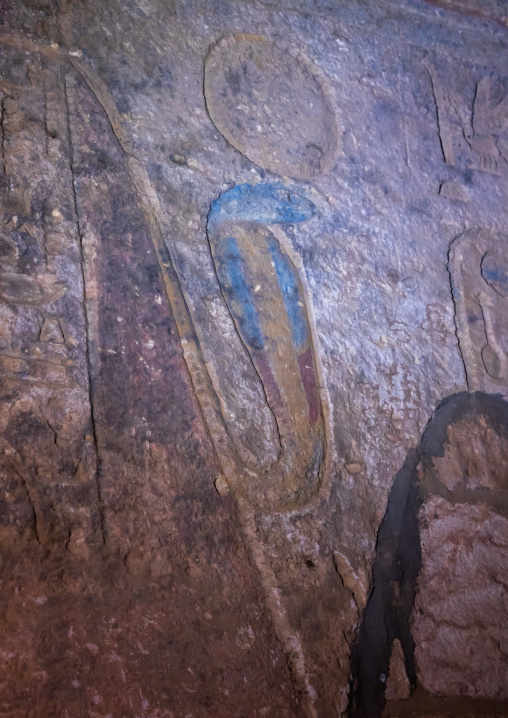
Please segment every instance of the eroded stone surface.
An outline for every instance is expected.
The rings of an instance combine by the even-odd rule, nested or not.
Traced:
[[[433,498],[425,506],[422,516],[423,527],[421,531],[423,566],[419,579],[419,591],[416,599],[413,633],[416,643],[416,658],[420,680],[425,689],[437,694],[506,699],[508,682],[508,624],[507,619],[508,531],[508,519],[486,506],[451,505],[442,498]]]
[[[351,650],[367,599],[377,535],[393,479],[441,399],[465,389],[464,363],[457,345],[454,303],[446,267],[450,242],[468,227],[484,228],[475,237],[499,237],[506,222],[505,108],[506,28],[496,3],[354,3],[163,0],[2,0],[0,41],[0,255],[1,494],[0,498],[2,710],[10,717],[82,716],[341,716],[347,711]],[[316,207],[311,219],[269,227],[260,215],[246,245],[270,238],[291,258],[317,364],[302,364],[310,376],[320,361],[318,416],[328,406],[329,484],[323,492],[314,468],[305,479],[312,487],[297,509],[245,501],[222,476],[239,468],[233,451],[242,451],[245,464],[279,462],[277,417],[222,291],[207,235],[210,208],[223,193],[244,185],[279,185]],[[504,318],[503,252],[490,244],[484,265],[475,266],[468,302],[475,302],[477,280],[495,300],[493,340],[475,349],[492,381],[483,388],[503,387],[503,356],[495,346]],[[275,326],[267,355],[279,363],[278,380],[308,419],[311,402],[296,369],[299,353],[277,341]],[[287,323],[282,292],[264,296],[257,308],[276,309]],[[479,490],[501,486],[502,476],[481,474]],[[296,373],[284,376],[285,356]],[[460,468],[474,460],[466,451]]]
[[[502,636],[505,629],[506,584],[501,577],[505,573],[507,532],[507,491],[496,487],[496,478],[505,473],[508,462],[508,404],[498,395],[463,393],[444,399],[431,418],[416,450],[410,451],[404,465],[396,475],[378,537],[372,573],[372,587],[352,654],[352,680],[351,712],[353,716],[381,716],[387,700],[395,706],[394,685],[385,683],[392,670],[400,677],[401,657],[410,689],[426,688],[431,694],[453,696],[459,706],[461,695],[475,699],[472,704],[462,703],[464,710],[481,711],[479,700],[485,698],[499,705],[505,698],[503,690],[506,659],[503,647],[492,643],[489,637],[495,633]],[[417,716],[420,701],[415,699],[406,708]],[[484,658],[486,674],[475,673]],[[453,467],[458,472],[459,480],[449,481]],[[479,678],[478,686],[471,686],[472,674]],[[487,635],[480,636],[487,625]]]
[[[405,700],[410,697],[411,689],[405,666],[405,659],[401,644],[399,640],[395,639],[392,646],[392,652],[390,657],[389,672],[387,678],[387,682],[385,696],[387,701],[401,700]]]
[[[467,420],[461,421],[449,427],[447,433],[448,440],[443,457],[434,457],[433,464],[437,475],[444,486],[451,491],[463,489],[468,490],[487,489],[493,492],[501,491],[508,492],[508,474],[507,470],[508,454],[508,440],[488,424],[484,416],[479,416],[476,421]]]
[[[421,479],[424,493],[430,493],[421,511],[419,520],[422,557],[422,569],[419,576],[412,632],[416,643],[415,654],[419,679],[425,689],[439,695],[506,700],[507,670],[508,663],[506,645],[507,556],[508,532],[506,479],[508,462],[507,405],[498,397],[484,395],[482,401],[470,397],[461,417],[448,414],[448,425],[441,428],[442,449],[429,436],[422,459]]]

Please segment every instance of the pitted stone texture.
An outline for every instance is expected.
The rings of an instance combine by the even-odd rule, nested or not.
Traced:
[[[41,284],[40,275],[66,283],[66,292],[43,312],[40,304],[1,303],[1,372],[33,402],[34,418],[29,425],[21,403],[11,419],[11,388],[0,421],[11,424],[8,491],[15,499],[1,508],[35,544],[34,510],[57,528],[58,559],[49,567],[30,543],[21,562],[14,555],[2,568],[0,607],[9,604],[11,622],[0,627],[6,654],[18,645],[19,654],[2,673],[12,694],[1,710],[11,718],[69,715],[174,716],[296,716],[301,712],[257,575],[232,498],[215,493],[216,468],[203,419],[183,357],[177,318],[174,322],[155,256],[180,279],[193,323],[200,323],[221,298],[205,232],[211,204],[223,191],[241,183],[266,183],[268,170],[308,180],[304,189],[318,209],[312,220],[284,230],[302,263],[302,277],[312,301],[321,358],[335,424],[330,500],[304,513],[257,522],[259,532],[291,633],[299,637],[318,716],[343,714],[349,685],[349,653],[391,481],[409,447],[414,446],[438,401],[464,388],[463,366],[457,348],[446,260],[450,240],[466,226],[506,226],[507,176],[445,163],[436,123],[455,111],[436,98],[422,55],[449,56],[453,66],[439,77],[467,100],[474,97],[474,80],[492,72],[503,75],[507,64],[506,28],[430,7],[425,3],[336,2],[309,0],[107,0],[0,0],[2,86],[5,176],[0,176],[7,211],[0,290],[17,299],[21,282],[36,300],[55,285]],[[273,127],[242,125],[240,104],[226,102],[226,117],[250,132],[245,147],[227,141],[208,116],[202,70],[211,47],[222,37],[248,32],[264,39],[263,104],[273,112]],[[84,530],[77,509],[101,505],[110,557],[105,564],[91,529],[88,566],[102,578],[74,580],[64,566],[80,564]],[[90,385],[97,437],[98,473],[89,459],[88,428],[76,419],[64,430],[68,395],[88,409]],[[236,405],[250,407],[256,378],[246,363],[241,375],[225,335],[221,359],[242,395]],[[46,407],[48,388],[33,389],[35,382],[64,371],[78,386],[74,395],[62,384],[62,409]],[[336,97],[340,107],[344,152],[335,163],[336,137],[325,104]],[[59,321],[65,343],[40,341],[44,319]],[[79,468],[69,494],[69,473],[48,470],[48,458],[59,467],[60,454]],[[303,111],[311,87],[316,89],[315,115],[285,115],[281,108]],[[31,468],[27,450],[37,450],[37,476],[19,476],[20,458]],[[86,475],[97,482],[102,502],[77,490]],[[87,284],[88,328],[78,311],[82,305],[81,270]],[[33,622],[28,595],[46,600]],[[205,361],[213,351],[204,328],[200,335]],[[85,340],[88,335],[93,383],[88,383]],[[44,486],[43,505],[26,493]],[[54,517],[52,507],[69,506],[74,513]],[[437,194],[445,181],[457,183],[454,191]],[[166,244],[152,242],[155,224]],[[286,77],[292,77],[289,93],[279,91]],[[68,435],[72,450],[54,445]],[[227,330],[221,316],[208,326]],[[147,208],[159,205],[157,222]],[[79,642],[70,656],[68,640]],[[70,61],[80,68],[71,78]],[[37,151],[27,139],[37,136]],[[118,625],[126,639],[115,638]]]
[[[407,700],[410,696],[410,685],[405,666],[405,661],[402,646],[399,640],[395,639],[393,643],[385,696],[387,701],[394,700]]]
[[[481,489],[489,489],[493,491],[508,491],[508,440],[489,426],[484,416],[480,416],[476,421],[464,420],[448,427],[448,443],[443,457],[437,457],[432,460],[441,481],[448,490],[464,489],[468,490]]]
[[[419,580],[419,591],[415,604],[413,634],[416,644],[415,654],[419,679],[425,689],[440,695],[482,697],[500,700],[508,698],[508,519],[485,505],[452,505],[440,497],[434,497],[426,503],[421,515],[421,533],[423,565]]]

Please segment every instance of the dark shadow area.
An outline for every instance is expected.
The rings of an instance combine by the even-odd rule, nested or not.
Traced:
[[[462,420],[483,416],[489,427],[501,435],[508,435],[508,403],[501,396],[488,394],[463,392],[446,398],[438,407],[427,425],[417,448],[409,451],[403,466],[396,475],[389,497],[386,513],[378,533],[370,596],[363,615],[357,640],[353,648],[351,657],[352,679],[349,712],[350,718],[380,718],[385,705],[385,692],[393,641],[397,638],[403,647],[407,675],[413,691],[417,683],[414,650],[415,646],[410,629],[410,620],[416,593],[418,576],[422,563],[418,517],[425,493],[448,493],[445,487],[439,484],[433,470],[433,458],[444,456],[449,427]],[[421,486],[418,477],[419,464],[425,479],[425,487]]]

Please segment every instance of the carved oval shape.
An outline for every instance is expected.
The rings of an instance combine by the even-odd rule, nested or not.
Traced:
[[[234,479],[238,490],[252,503],[260,507],[286,509],[306,503],[319,489],[323,477],[326,449],[325,417],[319,386],[318,362],[304,287],[297,267],[273,231],[267,226],[289,221],[302,221],[312,216],[315,207],[308,200],[277,184],[235,187],[213,203],[208,222],[208,232],[212,254],[223,295],[239,334],[263,384],[267,402],[276,420],[280,443],[280,453],[277,461],[269,467],[257,467]],[[263,224],[255,221],[256,217],[263,217]]]
[[[340,151],[340,131],[334,95],[325,76],[303,53],[287,50],[268,38],[249,35],[236,35],[224,38],[211,49],[205,64],[205,97],[210,117],[221,134],[238,150],[256,164],[275,173],[301,179],[307,179],[329,171],[335,162]]]

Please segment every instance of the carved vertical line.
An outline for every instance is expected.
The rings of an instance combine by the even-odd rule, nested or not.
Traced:
[[[437,131],[444,162],[451,165],[455,164],[454,159],[453,143],[443,118],[443,114],[445,105],[445,99],[439,83],[435,69],[430,62],[424,60],[423,64],[427,70],[430,78],[431,88],[432,95],[435,107],[435,114],[437,126]]]
[[[464,300],[461,271],[461,266],[463,259],[461,252],[462,242],[461,237],[457,237],[450,243],[447,266],[450,284],[451,296],[454,308],[455,335],[456,335],[459,352],[463,365],[467,389],[471,392],[479,390],[480,384],[476,369],[474,350],[469,333],[467,311]]]
[[[45,145],[46,153],[49,157],[49,138],[48,115],[48,94],[46,88],[44,91],[44,116],[45,138]]]
[[[264,545],[257,529],[253,512],[243,501],[238,500],[239,512],[244,535],[256,567],[278,639],[282,643],[296,687],[300,695],[302,707],[307,718],[318,718],[315,702],[317,698],[317,694],[310,682],[305,663],[304,651],[298,634],[292,630],[290,621],[274,574],[265,551]]]
[[[449,276],[450,290],[454,311],[455,334],[460,357],[462,361],[466,384],[469,391],[474,390],[472,378],[468,373],[467,364],[467,360],[465,355],[468,351],[466,335],[462,337],[461,331],[467,318],[464,317],[464,312],[463,308],[458,306],[456,294],[457,289],[455,285],[454,269],[452,265],[456,260],[455,256],[456,252],[452,242],[449,249],[447,267]]]
[[[214,393],[199,344],[196,338],[185,296],[174,268],[174,260],[163,240],[161,231],[159,202],[145,169],[133,154],[132,145],[120,119],[115,105],[105,85],[81,62],[73,58],[71,62],[90,88],[107,115],[119,144],[126,157],[129,171],[148,225],[169,302],[179,333],[184,358],[195,393],[220,466],[230,480],[238,469],[232,456],[228,437],[219,417],[219,411],[214,402]],[[302,706],[307,718],[318,718],[315,703],[317,696],[309,681],[301,641],[292,629],[274,574],[268,562],[263,543],[258,534],[252,510],[237,497],[239,516],[243,534],[257,570],[267,606],[277,636],[288,655],[289,666],[302,699]],[[219,476],[216,483],[218,490],[223,484]]]
[[[0,161],[2,172],[3,174],[7,174],[7,170],[5,154],[5,142],[4,119],[5,110],[4,97],[3,93],[0,97]]]
[[[159,201],[145,168],[134,154],[132,144],[112,97],[107,87],[88,67],[85,63],[71,56],[70,61],[92,92],[108,117],[111,127],[121,149],[125,156],[130,176],[148,227],[168,300],[175,321],[190,382],[205,420],[205,426],[210,437],[218,463],[226,477],[232,478],[238,469],[233,458],[234,452],[220,413],[219,401],[213,389],[201,348],[197,339],[187,301],[175,268],[176,264],[169,248],[164,241],[161,226]]]
[[[2,99],[2,159],[5,175],[13,175],[13,163],[15,172],[16,148],[17,147],[13,146],[16,138],[15,133],[15,116],[18,110],[18,98],[17,94],[5,93]],[[12,181],[10,185],[10,191],[14,190]]]
[[[88,389],[93,442],[96,460],[95,471],[98,508],[100,519],[102,542],[106,544],[106,534],[104,510],[101,481],[101,460],[98,441],[93,392],[94,378],[97,374],[96,357],[97,353],[98,329],[98,312],[97,301],[98,291],[96,274],[94,265],[95,251],[94,237],[84,231],[80,217],[74,165],[74,146],[72,134],[72,117],[76,111],[76,102],[75,83],[74,79],[70,74],[66,74],[64,91],[69,145],[69,160],[74,208],[80,251],[80,263],[83,287],[83,306],[86,340],[86,358],[88,374]]]

